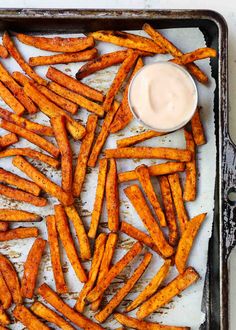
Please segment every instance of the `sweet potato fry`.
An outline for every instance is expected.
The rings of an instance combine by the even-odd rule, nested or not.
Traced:
[[[10,320],[8,316],[1,305],[0,306],[0,324],[2,325],[6,325],[10,324]]]
[[[191,161],[186,163],[186,176],[184,190],[183,197],[184,201],[192,201],[196,199],[196,191],[197,179],[196,164],[195,143],[192,134],[185,129],[184,131],[186,143],[186,148],[192,152],[192,157]]]
[[[7,171],[1,168],[0,169],[0,182],[6,183],[12,185],[13,185],[22,190],[32,194],[36,196],[39,196],[41,188],[36,185],[36,184],[17,175],[13,173]]]
[[[19,115],[21,115],[24,113],[25,109],[24,107],[15,97],[5,86],[0,80],[0,97],[13,111]]]
[[[138,242],[136,242],[128,252],[114,265],[113,265],[100,283],[97,283],[96,287],[88,294],[87,299],[89,302],[93,302],[97,300],[100,296],[102,296],[105,291],[109,286],[112,281],[116,276],[120,274],[120,273],[134,258],[137,254],[141,252],[142,248],[142,245]]]
[[[42,149],[46,151],[56,158],[59,156],[59,152],[58,148],[53,145],[53,144],[42,137],[26,129],[7,121],[3,119],[1,120],[0,121],[0,127],[2,128],[18,135],[32,143],[38,146]]]
[[[52,37],[54,38],[35,36],[31,36],[20,33],[19,33],[15,36],[17,36],[18,40],[25,44],[44,50],[55,52],[78,52],[83,50],[94,46],[94,39],[91,37],[82,37],[70,38]]]
[[[53,81],[79,94],[89,98],[95,101],[97,101],[102,102],[104,97],[102,93],[102,92],[92,88],[87,85],[82,83],[75,79],[56,69],[52,67],[49,67],[46,76]]]
[[[88,234],[88,237],[93,238],[97,237],[96,236],[97,230],[99,223],[100,217],[101,215],[103,202],[105,189],[106,178],[108,163],[106,159],[101,159],[99,162],[99,170],[97,183],[96,194],[92,213],[90,227]]]
[[[31,247],[24,265],[24,272],[21,284],[21,291],[22,297],[29,298],[30,300],[33,296],[37,279],[39,267],[42,257],[46,245],[46,241],[41,238],[37,238]]]
[[[97,49],[95,48],[91,48],[93,49],[86,50],[82,52],[66,53],[59,54],[55,55],[45,56],[30,57],[29,60],[29,64],[31,67],[44,65],[61,64],[74,63],[86,61],[93,59],[97,56]]]
[[[182,190],[178,173],[176,173],[168,175],[168,179],[171,189],[173,199],[178,219],[181,233],[182,235],[185,230],[189,219],[184,205],[183,198]]]
[[[61,205],[55,205],[54,207],[56,220],[56,224],[59,236],[62,242],[64,248],[74,270],[78,278],[81,282],[86,282],[87,280],[87,276],[83,267],[79,259],[74,243],[72,236],[70,232],[68,221],[64,209]]]
[[[169,245],[165,238],[165,237],[160,228],[158,224],[154,218],[140,189],[137,185],[133,185],[124,189],[126,195],[129,199],[142,221],[149,232],[151,237],[156,245],[158,249],[165,258],[167,258],[173,255],[174,251],[173,247]]]
[[[60,162],[52,157],[49,156],[37,151],[30,148],[11,148],[13,149],[9,149],[1,151],[0,152],[0,158],[2,158],[14,156],[24,156],[41,161],[44,163],[49,165],[57,169],[60,167]]]
[[[3,277],[12,296],[13,302],[16,304],[21,304],[22,302],[22,298],[20,288],[20,283],[15,269],[10,261],[4,255],[0,254],[0,273],[1,271]]]
[[[86,173],[87,164],[92,145],[94,138],[98,119],[96,115],[90,115],[87,120],[86,129],[86,135],[83,139],[80,149],[74,174],[73,187],[73,194],[75,197],[79,197],[82,190],[83,184],[85,179]]]
[[[14,166],[15,166],[23,172],[35,182],[39,187],[45,191],[58,199],[62,204],[67,206],[73,204],[73,198],[71,194],[70,193],[66,193],[62,188],[51,181],[44,175],[32,165],[28,162],[22,157],[20,156],[16,156],[13,160],[12,162]]]
[[[46,85],[47,83],[46,81],[37,74],[34,71],[29,65],[23,58],[22,56],[15,46],[12,40],[7,32],[5,32],[3,36],[3,43],[9,53],[15,60],[26,74],[33,79],[33,80],[42,85]]]
[[[144,165],[140,165],[135,170],[139,181],[145,193],[153,208],[161,226],[164,227],[166,226],[166,222],[165,215],[162,209],[154,189],[151,180],[148,167]]]
[[[145,23],[143,27],[143,29],[146,33],[150,35],[157,45],[161,46],[169,53],[174,57],[180,57],[184,54],[159,32],[153,29],[149,24]],[[186,67],[191,74],[200,82],[205,84],[208,82],[208,78],[205,73],[202,72],[196,64],[192,63],[188,63],[187,65],[186,63]]]
[[[23,227],[19,227],[19,228],[10,229],[10,230],[4,232],[0,232],[0,241],[6,241],[18,239],[23,239],[27,238],[36,237],[39,235],[39,231],[37,227],[33,227],[27,228]]]
[[[9,227],[9,223],[0,221],[0,232],[6,232],[7,231]]]
[[[206,143],[205,135],[204,134],[203,126],[201,122],[200,113],[200,107],[198,107],[194,115],[191,120],[191,125],[194,141],[197,146],[202,145]]]
[[[142,304],[136,314],[138,318],[139,319],[143,319],[152,313],[160,308],[165,305],[177,295],[178,295],[192,284],[198,280],[199,276],[197,272],[191,267],[190,267],[186,269],[184,273],[179,275],[166,286],[155,294],[152,297]]]
[[[177,269],[181,275],[184,272],[186,268],[186,264],[193,244],[201,225],[205,219],[206,217],[206,213],[204,213],[197,216],[192,219],[187,223],[186,228],[182,235],[178,245],[175,257],[175,262]]]
[[[0,299],[3,309],[7,309],[11,306],[12,302],[12,298],[11,294],[3,277],[0,271]]]
[[[13,313],[14,317],[30,330],[39,330],[37,329],[44,330],[50,330],[50,328],[43,323],[28,309],[23,305],[17,305],[13,311]]]
[[[20,84],[22,86],[26,85],[27,83],[31,83],[34,81],[27,76],[21,72],[17,71],[14,71],[12,74],[13,79],[19,83],[17,84]]]
[[[100,233],[95,242],[95,245],[93,257],[91,265],[91,268],[89,272],[88,280],[84,285],[81,291],[80,292],[79,296],[75,305],[75,309],[80,312],[83,313],[85,306],[85,301],[86,297],[88,294],[93,288],[97,278],[100,266],[103,256],[107,237],[105,233]]]
[[[109,230],[113,232],[117,232],[119,229],[119,195],[117,179],[117,172],[116,163],[114,159],[110,159],[109,166],[109,168],[106,180],[106,204],[108,219],[108,226]]]
[[[136,144],[144,141],[151,138],[160,136],[165,134],[166,133],[162,133],[150,130],[133,136],[124,138],[116,141],[118,149],[119,148],[132,146]]]
[[[0,57],[5,58],[7,58],[9,54],[8,53],[7,49],[2,45],[0,45]]]
[[[59,294],[63,293],[67,293],[68,291],[65,281],[62,268],[60,256],[60,249],[58,239],[58,235],[56,227],[56,221],[55,216],[48,216],[46,217],[46,221],[48,236],[48,240],[50,251],[51,261],[54,279],[56,287],[56,289]]]
[[[104,120],[100,131],[95,142],[90,155],[88,163],[88,166],[95,167],[97,160],[102,149],[109,135],[109,128],[117,111],[119,107],[119,104],[114,102],[113,108],[107,113]]]
[[[9,329],[5,327],[0,325],[0,330],[7,330]]]
[[[101,262],[97,280],[97,284],[101,284],[106,274],[107,276],[108,271],[109,271],[113,256],[115,251],[116,245],[118,239],[118,235],[115,233],[109,233],[108,236],[102,260]],[[102,298],[102,296],[101,296],[91,304],[91,310],[96,311],[97,311],[100,305]]]
[[[45,283],[38,288],[38,293],[51,305],[64,316],[80,328],[88,330],[102,330],[103,328],[78,312],[74,311],[70,306],[63,302],[63,300],[57,296],[57,294]]]
[[[67,135],[66,128],[66,118],[62,116],[58,116],[51,118],[51,120],[50,120],[59,149],[61,156],[61,167],[62,179],[62,183],[61,185],[63,190],[67,192],[71,192],[72,188],[72,180],[73,170],[72,165],[73,157],[71,148],[69,140]]]
[[[30,309],[31,309],[32,312],[39,317],[51,323],[53,323],[59,327],[63,330],[75,330],[75,328],[70,325],[66,320],[54,311],[48,308],[48,307],[41,303],[37,301],[35,302],[34,302]]]
[[[37,104],[42,112],[46,115],[51,118],[56,116],[61,115],[66,117],[66,122],[67,128],[70,133],[73,137],[74,139],[78,140],[82,138],[85,134],[86,133],[85,129],[79,122],[75,120],[68,114],[62,109],[56,105],[52,102],[34,86],[29,84],[25,84],[24,89],[25,93]]]
[[[0,209],[0,221],[8,221],[13,222],[11,221],[22,222],[36,222],[41,221],[42,217],[34,213],[26,212],[28,211],[9,209]]]
[[[18,139],[17,135],[13,133],[10,133],[0,137],[0,150],[9,146],[17,142],[18,142],[19,139]]]
[[[205,47],[204,48],[200,48],[188,53],[186,53],[181,56],[170,60],[172,62],[181,65],[185,65],[189,63],[191,63],[197,60],[204,59],[210,57],[216,57],[217,55],[216,49]]]
[[[125,297],[129,293],[145,271],[151,261],[152,255],[151,253],[146,253],[143,259],[139,265],[136,269],[123,286],[124,287],[120,288],[117,292],[105,307],[105,308],[95,315],[96,320],[100,322],[101,323],[105,321],[113,311],[116,307],[118,307],[121,302]]]
[[[74,205],[66,207],[65,208],[66,214],[73,224],[76,231],[76,232],[80,247],[80,255],[82,260],[89,260],[91,257],[91,251],[88,236],[84,227],[84,225]]]
[[[127,306],[126,311],[127,312],[129,312],[136,308],[141,304],[152,296],[158,289],[163,281],[166,277],[170,269],[171,265],[171,260],[167,259],[158,271],[154,277],[153,277],[149,283],[139,295]]]

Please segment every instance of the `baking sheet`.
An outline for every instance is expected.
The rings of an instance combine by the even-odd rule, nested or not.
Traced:
[[[211,78],[208,87],[198,84],[199,104],[203,107],[202,118],[206,132],[207,144],[198,149],[198,195],[196,201],[187,203],[186,205],[190,218],[202,212],[208,212],[207,218],[200,231],[192,251],[189,264],[199,272],[201,279],[169,304],[159,311],[151,315],[149,319],[158,322],[171,325],[181,325],[191,326],[191,329],[197,330],[206,317],[201,311],[201,306],[204,281],[206,270],[208,242],[211,235],[214,204],[214,193],[216,166],[216,146],[214,122],[213,101],[215,85],[215,81]],[[182,28],[176,29],[162,30],[164,35],[176,44],[179,48],[185,52],[205,46],[204,36],[198,28]],[[95,195],[98,169],[89,169],[83,191],[80,198],[76,200],[77,207],[87,229],[88,228]],[[26,239],[0,243],[0,252],[10,257],[21,277],[22,275],[24,262],[34,239]],[[63,265],[70,293],[62,296],[72,307],[82,286],[76,276],[66,256],[63,254]],[[154,254],[151,264],[133,290],[119,307],[118,310],[122,311],[124,306],[135,297],[157,271],[163,262],[159,256]],[[120,217],[145,232],[145,229],[132,206],[124,195],[123,190],[131,182],[121,185],[120,190],[121,209]],[[185,142],[182,129],[180,131],[161,137],[154,138],[140,144],[148,146],[167,146],[185,148]],[[91,86],[106,92],[117,70],[117,66],[99,72],[84,79]],[[50,196],[48,207],[39,208],[23,203],[14,202],[0,197],[0,203],[1,207],[22,209],[35,212],[45,216],[53,213],[53,204],[58,201]],[[146,129],[137,121],[133,121],[129,127],[122,131],[109,137],[105,148],[117,147],[115,141],[119,138],[136,134]],[[50,258],[47,250],[42,260],[37,286],[45,281],[54,288]],[[141,259],[140,255],[113,282],[107,292],[106,297],[108,301],[135,267]],[[148,165],[163,162],[159,160],[118,160],[118,170],[123,171],[135,168],[139,164],[144,163]],[[118,260],[132,245],[134,241],[124,234],[120,234],[118,246],[113,262]],[[50,168],[36,161],[31,162],[56,183],[60,184],[60,172]],[[31,56],[41,55],[49,53],[16,42],[26,59]],[[78,64],[56,65],[56,67],[68,74],[74,76],[78,69],[83,63]],[[12,166],[10,157],[6,159],[0,159],[0,166],[24,177],[24,174]],[[116,46],[99,42],[98,48],[101,53],[107,53],[121,48]],[[21,70],[13,59],[8,59],[3,62],[10,71]],[[211,77],[211,72],[209,60],[199,61],[199,66]],[[104,207],[99,230],[107,231],[107,215]],[[144,63],[168,59],[168,55],[158,55],[151,58],[145,58]],[[88,115],[87,111],[80,109],[76,117],[85,124]],[[104,326],[112,330],[118,326],[117,322],[110,317]],[[36,114],[34,118],[40,123],[47,124],[49,119],[42,114]],[[37,224],[43,237],[47,239],[46,228],[44,221]],[[75,153],[75,162],[81,142],[72,142],[72,146]],[[38,150],[35,146],[26,141],[20,141],[16,146],[28,146]],[[35,70],[44,77],[47,67],[40,67]],[[166,280],[167,283],[177,274],[173,268]],[[157,179],[153,177],[153,182],[158,194],[159,190]],[[10,327],[14,329],[22,329],[23,325],[19,323]],[[89,269],[90,263],[84,262],[85,269]],[[132,31],[137,34],[143,34],[143,31]],[[88,308],[85,315],[91,316]],[[2,107],[7,108],[6,104],[0,103]],[[11,227],[17,227],[16,223]],[[129,315],[135,315],[134,311]]]

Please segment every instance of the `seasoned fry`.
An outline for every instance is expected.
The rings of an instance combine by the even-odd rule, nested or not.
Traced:
[[[88,85],[84,84],[73,78],[58,70],[53,67],[49,67],[48,71],[47,72],[46,77],[59,84],[77,93],[96,101],[102,102],[104,97],[102,93],[102,92],[99,91],[88,86]]]
[[[24,107],[15,97],[5,86],[0,80],[0,97],[13,111],[19,115],[21,115],[24,113],[25,109]]]
[[[59,327],[63,330],[75,330],[75,328],[70,325],[66,320],[54,311],[48,308],[48,307],[41,303],[37,301],[35,302],[34,302],[30,309],[31,309],[32,312],[39,317],[51,323],[53,323]]]
[[[142,248],[142,245],[138,242],[136,242],[128,252],[114,265],[113,265],[100,283],[97,283],[96,287],[88,294],[87,299],[89,302],[93,302],[97,300],[100,296],[102,296],[105,291],[109,286],[112,281],[116,276],[120,274],[120,273],[134,258],[137,254],[141,252]]]
[[[84,285],[81,291],[80,292],[79,296],[75,305],[75,309],[80,312],[83,313],[85,306],[85,300],[87,295],[92,289],[93,288],[97,278],[100,266],[103,256],[107,237],[105,233],[101,233],[97,238],[95,242],[95,246],[94,251],[91,267],[88,278],[88,280]]]
[[[178,173],[176,173],[168,175],[168,179],[170,186],[174,203],[179,223],[181,234],[184,232],[189,219],[184,205],[183,198],[182,190]]]
[[[6,325],[10,324],[10,320],[8,316],[1,305],[0,306],[0,324],[5,325]]]
[[[154,210],[157,217],[161,226],[164,227],[166,226],[166,222],[165,215],[162,209],[154,189],[151,180],[148,167],[144,165],[143,165],[136,167],[136,172],[139,182],[140,182],[143,189]]]
[[[95,48],[91,48],[93,49],[86,50],[82,52],[66,53],[59,54],[55,55],[45,56],[30,57],[29,60],[29,65],[33,67],[36,66],[48,65],[57,64],[61,64],[74,63],[86,61],[93,59],[97,56],[97,49]]]
[[[80,251],[81,259],[84,260],[89,260],[91,257],[91,251],[88,236],[85,229],[82,221],[74,205],[66,207],[65,208],[66,214],[73,224],[76,231],[76,232],[80,247]]]
[[[106,181],[106,205],[108,217],[108,229],[113,232],[117,232],[119,229],[119,193],[117,179],[117,172],[116,163],[114,159],[110,159],[109,166],[109,168]]]
[[[97,183],[96,194],[92,213],[90,227],[88,234],[88,237],[93,238],[97,237],[96,236],[97,230],[99,223],[100,217],[101,215],[103,202],[105,189],[106,178],[108,163],[109,162],[105,159],[101,159],[99,162],[99,170]]]
[[[13,188],[0,184],[0,195],[2,195],[8,198],[19,201],[28,203],[34,205],[38,207],[44,207],[46,204],[47,206],[47,200],[44,198],[40,197],[36,197],[36,196],[20,190],[15,188]]]
[[[18,277],[15,269],[10,261],[4,255],[0,254],[0,273],[1,271],[3,277],[12,296],[13,302],[16,304],[21,304],[22,302],[22,298],[20,289],[20,285]]]
[[[55,205],[54,207],[56,220],[56,224],[59,236],[62,242],[64,248],[74,270],[77,276],[81,282],[86,282],[87,280],[87,276],[83,267],[79,259],[74,243],[73,239],[71,235],[67,218],[64,209],[61,205]]]
[[[62,183],[61,185],[63,190],[67,192],[71,192],[72,188],[72,180],[73,170],[72,165],[73,157],[71,148],[69,140],[67,135],[66,128],[66,118],[62,116],[58,116],[51,118],[51,120],[50,120],[59,149],[61,156],[61,167],[62,179]]]
[[[108,272],[110,268],[111,262],[115,251],[116,245],[118,239],[118,235],[115,233],[109,233],[107,239],[105,248],[98,275],[97,280],[97,284],[101,284],[103,280],[103,279]],[[101,295],[100,297],[91,304],[91,310],[96,311],[97,311],[101,302],[103,296]]]
[[[138,318],[139,319],[143,319],[152,313],[160,308],[165,305],[177,295],[178,295],[192,284],[198,280],[199,276],[197,272],[191,267],[190,267],[186,269],[184,273],[179,275],[166,286],[151,297],[150,299],[143,303],[139,309],[136,314]]]
[[[18,139],[17,135],[13,133],[10,133],[0,137],[0,150],[9,146],[17,142],[18,142],[19,139]]]
[[[197,179],[196,164],[195,143],[192,134],[190,133],[185,129],[184,131],[186,143],[186,148],[192,152],[192,157],[191,161],[186,163],[186,176],[184,190],[183,197],[184,201],[192,201],[196,199],[196,191]]]
[[[11,306],[12,302],[12,298],[11,294],[3,277],[0,271],[0,299],[3,309],[7,309]]]
[[[70,306],[63,302],[61,298],[59,298],[55,292],[45,283],[38,288],[38,293],[51,305],[64,316],[80,328],[88,330],[99,330],[103,329],[102,327],[81,314],[73,310]]]
[[[90,155],[88,163],[88,166],[95,167],[97,160],[102,149],[109,135],[109,128],[117,111],[119,107],[119,104],[114,102],[113,108],[107,113],[104,120],[100,131],[95,142]]]
[[[151,253],[146,253],[143,259],[139,265],[123,286],[122,288],[117,291],[117,292],[109,302],[106,306],[105,308],[95,315],[96,320],[102,323],[106,320],[116,307],[118,307],[121,302],[125,297],[132,289],[136,283],[140,278],[145,271],[151,261],[152,255]]]
[[[38,274],[39,267],[42,257],[46,245],[46,241],[41,238],[37,238],[31,247],[24,265],[24,272],[21,284],[21,291],[22,297],[29,298],[30,300],[33,296],[37,278]]]
[[[166,134],[164,133],[158,132],[150,130],[133,136],[124,138],[116,141],[118,149],[119,148],[132,146],[136,144],[144,141],[151,138],[160,136]]]
[[[37,74],[34,71],[29,65],[23,58],[22,56],[15,46],[12,40],[7,32],[5,32],[3,36],[3,43],[9,53],[15,60],[26,74],[33,79],[33,80],[42,85],[46,85],[47,83],[46,81]]]
[[[182,235],[178,245],[177,250],[175,257],[175,262],[177,269],[180,274],[184,273],[184,272],[186,268],[186,264],[193,244],[201,225],[205,219],[206,217],[206,213],[204,213],[197,216],[192,219],[187,223],[186,228]]]
[[[86,129],[86,135],[83,139],[80,149],[74,174],[73,187],[73,194],[75,197],[79,197],[82,190],[83,184],[85,179],[86,173],[87,164],[92,145],[94,138],[98,119],[96,115],[90,115],[87,120]]]
[[[191,120],[191,126],[194,140],[195,144],[199,146],[205,144],[206,142],[205,136],[204,133],[203,126],[201,122],[200,113],[200,108],[198,107],[194,115]]]
[[[13,313],[14,317],[30,330],[50,330],[50,328],[40,321],[39,320],[33,313],[23,305],[17,305],[13,311]]]
[[[124,191],[126,195],[129,199],[142,221],[149,232],[151,237],[156,245],[158,249],[165,258],[167,258],[173,255],[174,251],[173,247],[169,245],[165,238],[165,237],[160,228],[158,224],[154,218],[142,193],[140,189],[137,185],[133,185],[124,189]]]
[[[46,217],[46,221],[48,236],[48,240],[50,251],[51,261],[54,279],[56,287],[56,289],[59,294],[63,293],[67,293],[68,291],[65,281],[62,268],[60,256],[60,251],[58,239],[58,235],[56,227],[56,221],[55,216],[48,216]]]
[[[1,120],[0,121],[0,127],[2,128],[18,135],[32,143],[38,146],[42,149],[46,151],[56,158],[59,156],[59,152],[58,148],[53,145],[53,144],[42,137],[26,129],[7,121],[3,119]]]
[[[6,222],[4,222],[0,221],[0,232],[4,232],[8,230],[9,226],[10,225]]]
[[[78,38],[80,37],[72,38],[68,38],[54,37],[52,38],[36,36],[31,36],[20,33],[19,33],[15,36],[17,36],[18,40],[25,44],[44,50],[55,52],[78,52],[83,50],[94,46],[94,39],[91,37],[86,37]]]
[[[73,198],[71,194],[70,193],[66,193],[62,188],[51,181],[44,175],[32,165],[28,162],[22,157],[20,156],[15,156],[12,162],[14,166],[15,166],[23,172],[29,177],[42,189],[51,195],[55,197],[64,205],[68,206],[72,204],[73,204]]]
[[[145,23],[143,27],[143,29],[146,33],[150,35],[157,45],[161,46],[169,53],[174,57],[177,58],[182,56],[184,54],[159,32],[153,29],[149,24]],[[196,64],[192,63],[188,63],[187,65],[186,63],[186,67],[191,74],[200,82],[205,84],[208,82],[208,78],[205,73],[202,72]]]
[[[16,186],[18,188],[32,194],[36,196],[39,196],[41,189],[36,184],[17,175],[13,173],[7,171],[1,168],[0,169],[0,182],[1,182]]]
[[[216,57],[217,55],[216,49],[205,47],[204,48],[200,48],[188,53],[186,53],[181,56],[170,60],[170,61],[180,65],[185,65],[189,63],[191,63],[197,60],[204,59],[210,57]]]
[[[34,222],[41,221],[41,216],[37,215],[38,214],[27,212],[28,211],[9,209],[0,209],[0,221],[7,221],[26,222]]]
[[[7,58],[9,54],[8,53],[7,49],[2,45],[0,45],[0,57],[5,58]]]
[[[10,230],[4,232],[0,232],[0,241],[6,241],[18,239],[23,239],[27,238],[36,237],[39,235],[39,231],[37,227],[33,227],[27,228],[23,227],[19,227],[19,228],[10,229]]]
[[[152,296],[158,289],[163,281],[166,277],[171,267],[171,260],[167,259],[162,266],[144,289],[126,308],[126,312],[130,312]]]

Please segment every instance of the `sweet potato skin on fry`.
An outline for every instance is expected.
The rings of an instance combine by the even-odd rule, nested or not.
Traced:
[[[9,146],[17,142],[18,142],[19,139],[18,139],[17,135],[13,133],[10,133],[0,137],[0,150]]]
[[[39,231],[37,227],[32,227],[28,228],[22,227],[18,227],[20,228],[16,228],[8,230],[4,232],[0,232],[0,241],[6,241],[18,239],[23,239],[27,238],[36,237],[39,235]]]
[[[198,146],[202,145],[206,143],[206,141],[204,133],[203,126],[201,122],[200,113],[200,108],[198,107],[194,115],[191,120],[191,125],[194,141],[197,146]]]
[[[28,329],[35,330],[39,330],[37,329],[44,330],[50,330],[50,328],[40,321],[38,319],[34,314],[23,305],[17,305],[13,311],[13,313],[14,317],[27,327]]]
[[[11,306],[12,302],[12,298],[11,294],[3,277],[0,271],[0,299],[3,309],[7,309]]]
[[[0,57],[5,58],[7,58],[9,54],[8,53],[7,49],[2,45],[0,45]]]
[[[216,49],[205,47],[204,48],[200,48],[193,51],[189,53],[186,53],[181,56],[170,60],[172,62],[181,65],[185,65],[189,63],[193,62],[197,60],[204,59],[210,57],[216,57],[217,55]]]
[[[15,97],[5,86],[0,80],[0,97],[13,111],[19,115],[21,115],[24,113],[25,109],[24,107]]]
[[[195,144],[192,134],[190,133],[185,129],[184,131],[186,143],[186,148],[192,152],[192,157],[191,161],[186,163],[186,176],[183,197],[185,201],[192,201],[196,199],[197,181],[196,163]]]
[[[42,217],[34,213],[31,213],[27,211],[10,209],[0,209],[0,221],[15,221],[22,222],[29,221],[27,222],[41,221]]]
[[[110,159],[109,166],[109,168],[106,180],[106,205],[108,217],[108,227],[111,232],[117,232],[119,229],[119,194],[117,178],[117,172],[116,163],[114,159]]]

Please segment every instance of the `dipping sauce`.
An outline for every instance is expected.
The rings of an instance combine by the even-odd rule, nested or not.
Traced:
[[[179,65],[169,62],[156,62],[145,66],[133,77],[129,89],[129,105],[135,117],[148,126],[153,129],[162,132],[166,132],[173,131],[182,127],[191,119],[196,109],[198,96],[197,93],[197,89],[193,79],[187,71]]]

